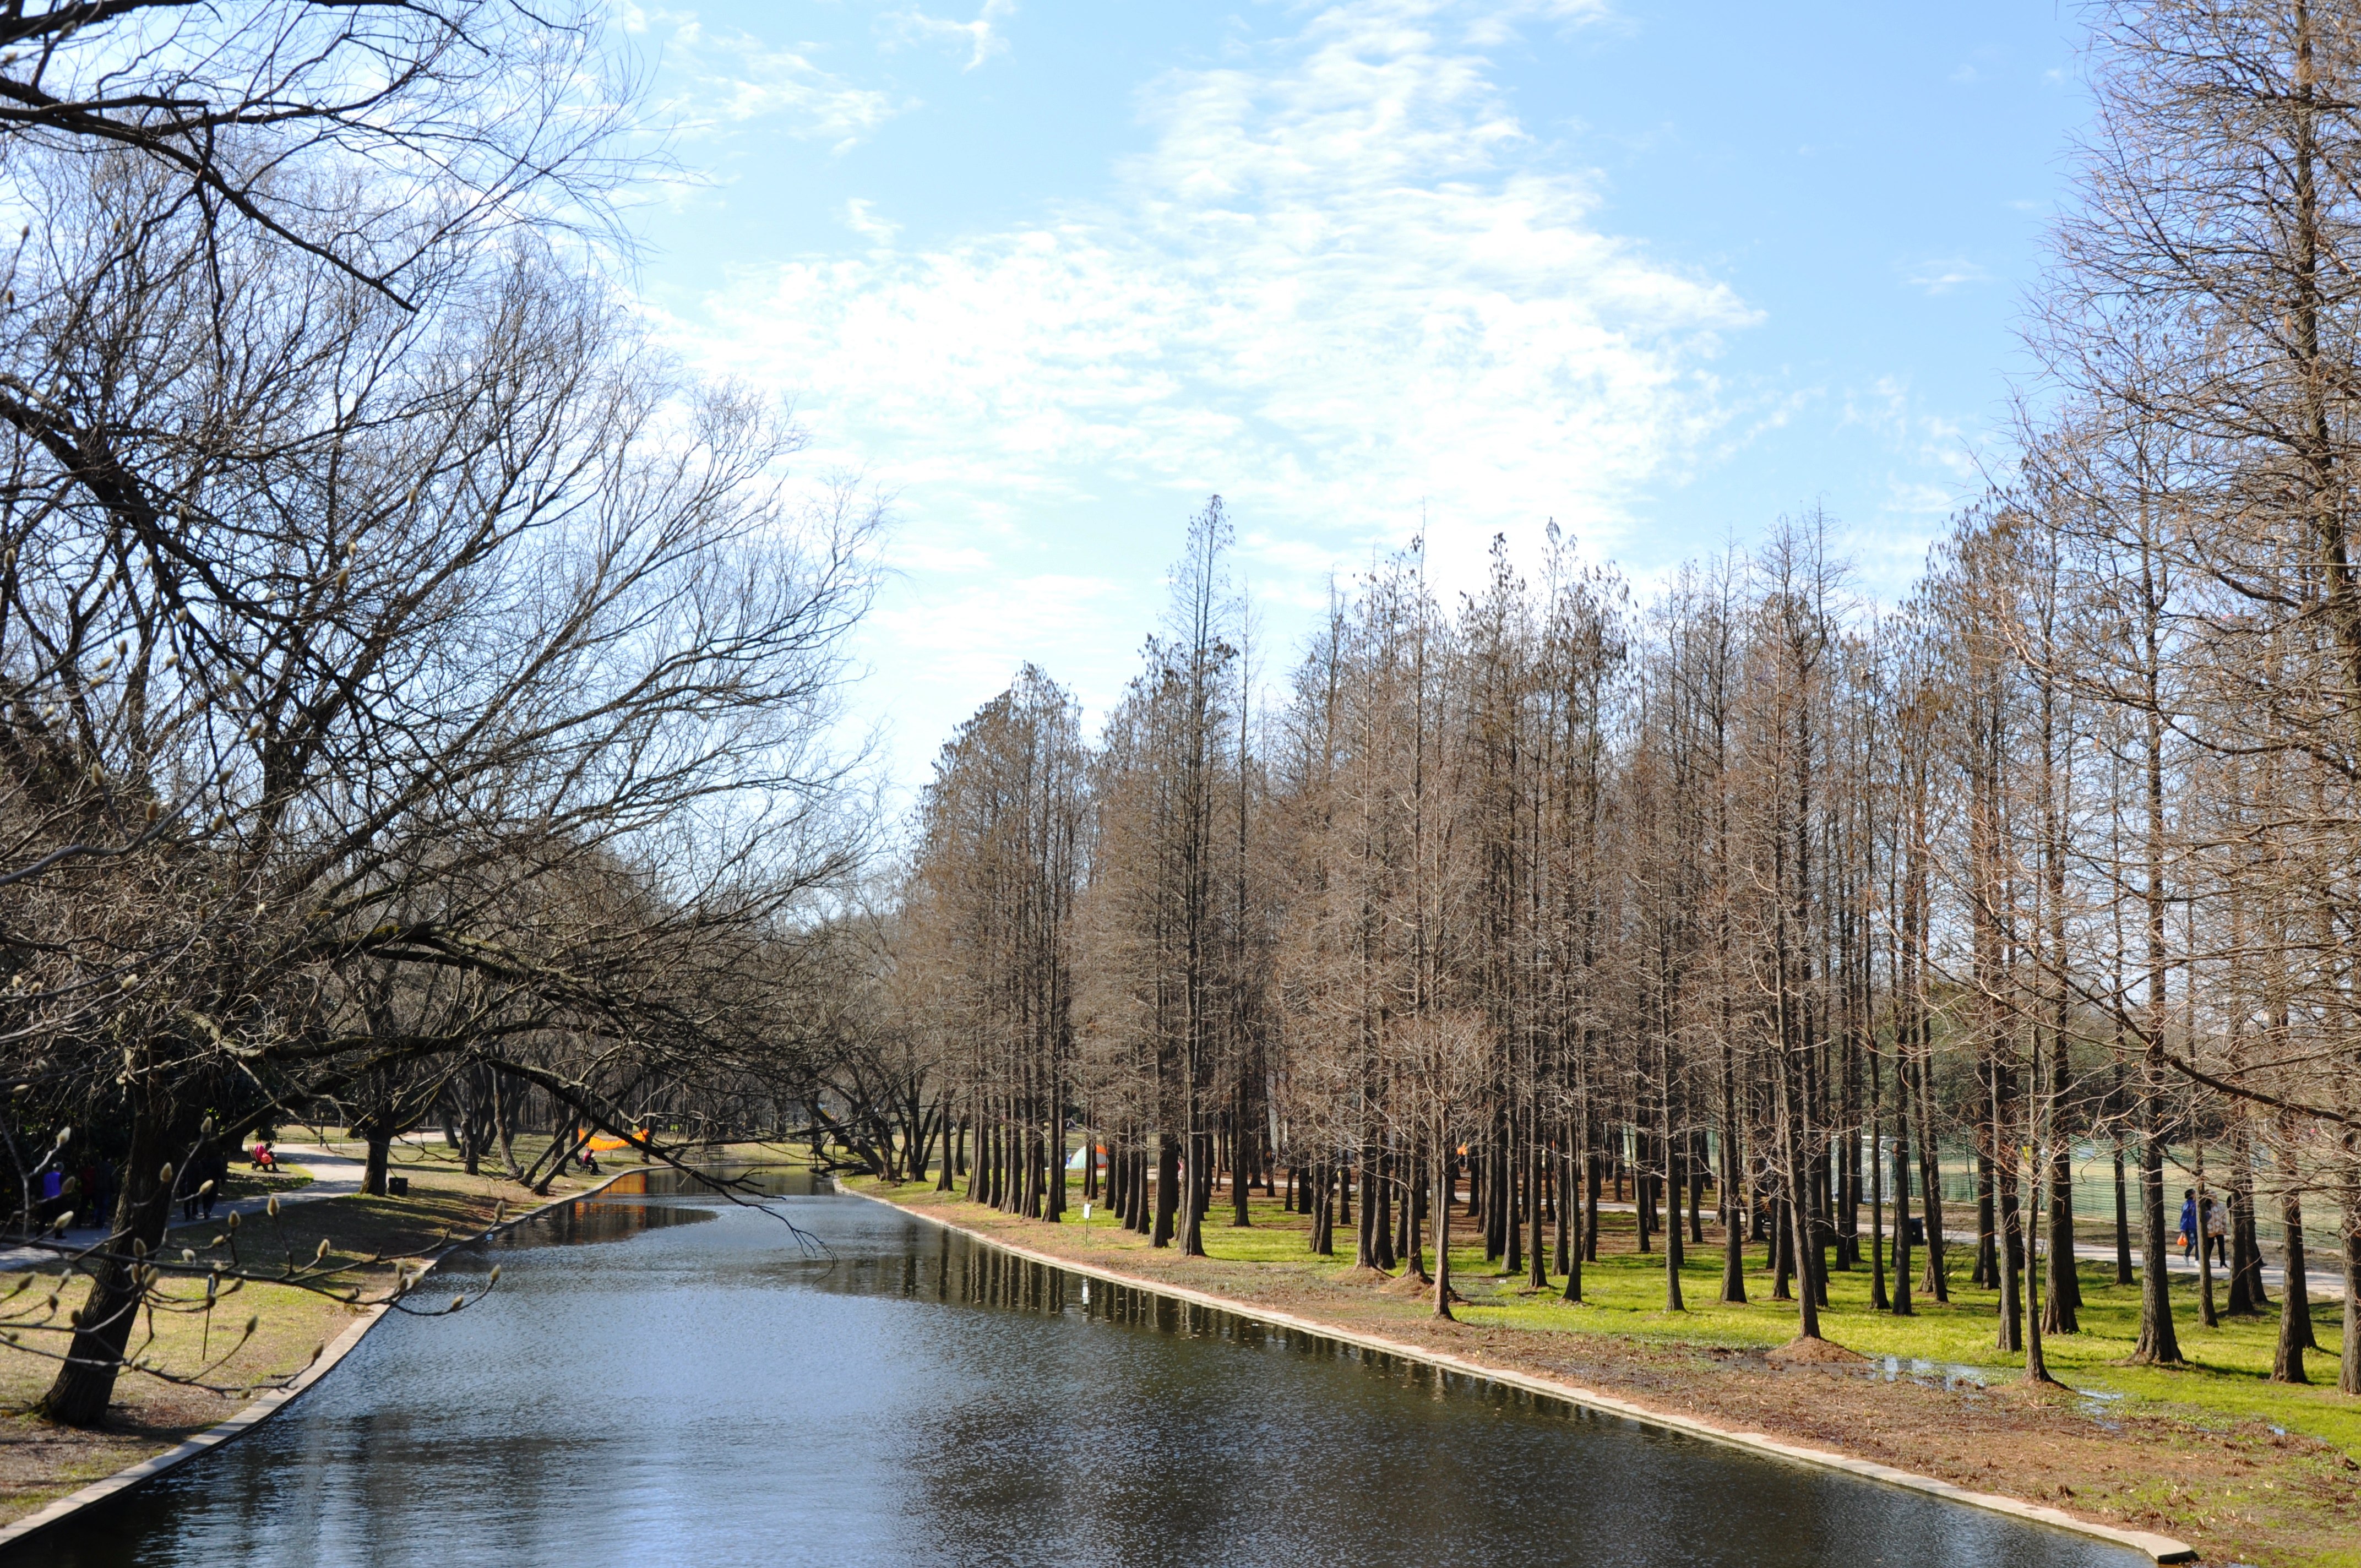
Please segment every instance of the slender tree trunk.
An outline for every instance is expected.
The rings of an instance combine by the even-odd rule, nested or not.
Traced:
[[[1893,1306],[1887,1293],[1883,1223],[1884,1209],[1883,1141],[1883,1113],[1876,1061],[1872,1055],[1869,1064],[1870,1122],[1869,1205],[1871,1219],[1872,1290],[1870,1306],[1872,1311],[1889,1311]]]
[[[1556,1191],[1554,1208],[1555,1254],[1557,1271],[1562,1274],[1568,1272],[1574,1266],[1577,1250],[1575,1217],[1578,1212],[1575,1169],[1571,1152],[1557,1153],[1554,1178]]]
[[[1599,1231],[1600,1175],[1597,1156],[1593,1154],[1587,1157],[1588,1177],[1586,1182],[1585,1212],[1581,1247],[1582,1257],[1586,1262],[1596,1263],[1598,1256],[1598,1241]]]
[[[1251,1224],[1249,1204],[1251,1179],[1248,1167],[1257,1157],[1253,1152],[1257,1146],[1255,1135],[1247,1124],[1248,1098],[1243,1071],[1234,1099],[1234,1121],[1235,1124],[1232,1141],[1232,1223],[1234,1228],[1248,1228]]]
[[[1723,1134],[1720,1142],[1720,1205],[1724,1228],[1723,1266],[1720,1301],[1729,1304],[1747,1304],[1743,1247],[1745,1233],[1741,1209],[1744,1192],[1736,1133],[1735,1094],[1729,1068],[1725,1069]]]
[[[1574,1138],[1578,1146],[1565,1157],[1565,1208],[1573,1212],[1573,1244],[1557,1255],[1565,1258],[1565,1299],[1582,1302],[1582,1262],[1595,1244],[1590,1226],[1598,1223],[1598,1173],[1589,1149],[1589,1127],[1586,1124]],[[1589,1219],[1584,1219],[1584,1204],[1589,1204]]]
[[[1996,1288],[2002,1280],[1998,1247],[1997,1181],[1989,1147],[1979,1147],[1976,1157],[1977,1183],[1977,1254],[1970,1282],[1975,1288]]]
[[[1170,1245],[1174,1235],[1180,1201],[1180,1141],[1170,1132],[1159,1134],[1159,1150],[1151,1245],[1160,1247]]]
[[[1787,1169],[1786,1206],[1801,1288],[1795,1294],[1799,1303],[1798,1339],[1820,1339],[1817,1292],[1806,1272],[1812,1245],[1810,1206],[1806,1187],[1810,1176],[1797,1136],[1795,1110],[1792,1102],[1792,1088],[1783,1049],[1778,1058],[1777,1080],[1774,1090],[1779,1101],[1778,1114],[1782,1149]]]
[[[2132,1260],[2131,1232],[2128,1217],[2128,1195],[2125,1173],[2125,1141],[2119,1133],[2114,1141],[2113,1168],[2116,1261],[2116,1285],[2128,1287],[2136,1282]]]
[[[1911,1207],[1910,1198],[1907,1105],[1901,1072],[1897,1072],[1897,1120],[1893,1158],[1893,1176],[1895,1196],[1895,1216],[1894,1284],[1891,1311],[1896,1316],[1913,1316],[1910,1245]]]
[[[2032,1223],[2025,1225],[2027,1254],[2024,1276],[2027,1298],[2026,1305],[2026,1382],[2047,1385],[2055,1382],[2047,1370],[2041,1318],[2040,1275],[2033,1254],[2037,1230]],[[2040,1196],[2042,1149],[2037,1141],[2028,1146],[2026,1179],[2028,1185],[2026,1211],[2028,1221],[2037,1219]]]
[[[1434,1141],[1436,1260],[1433,1271],[1433,1317],[1443,1320],[1455,1320],[1450,1305],[1451,1288],[1450,1232],[1454,1157],[1447,1134],[1439,1130]]]
[[[1210,1202],[1213,1176],[1213,1135],[1210,1131],[1199,1131],[1189,1137],[1186,1165],[1184,1221],[1180,1239],[1180,1251],[1187,1256],[1206,1256],[1202,1240],[1202,1220]]]
[[[2361,1396],[2361,1193],[2348,1186],[2344,1205],[2342,1245],[2341,1249],[2345,1290],[2343,1306],[2339,1390],[2347,1396]]]
[[[2195,1183],[2190,1201],[2192,1205],[2198,1254],[2199,1316],[2202,1328],[2217,1328],[2220,1321],[2215,1309],[2213,1267],[2213,1228],[2209,1220],[2211,1200],[2206,1181],[2204,1157],[2205,1144],[2202,1137],[2196,1142],[2193,1177]]]
[[[2291,1180],[2282,1196],[2282,1222],[2284,1229],[2285,1281],[2281,1299],[2281,1321],[2270,1381],[2278,1383],[2308,1384],[2303,1360],[2304,1350],[2317,1347],[2311,1323],[2300,1192]]]
[[[1919,1121],[1919,1159],[1927,1232],[1927,1258],[1921,1288],[1939,1303],[1949,1301],[1939,1153],[1935,1129],[1931,1070],[1922,1051],[1917,1063]],[[1918,1030],[1923,1045],[1927,1027],[1923,1017]]]
[[[2170,1308],[2163,1166],[2165,1154],[2153,1069],[2145,1065],[2137,1102],[2140,1137],[2142,1228],[2142,1322],[2131,1360],[2137,1365],[2178,1365],[2182,1362]]]
[[[1537,1124],[1529,1128],[1526,1143],[1526,1170],[1527,1205],[1530,1220],[1528,1287],[1536,1291],[1546,1289],[1548,1282],[1545,1262],[1543,1202],[1544,1153]]]

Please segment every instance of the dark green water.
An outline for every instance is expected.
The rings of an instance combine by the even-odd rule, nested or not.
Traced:
[[[426,1568],[642,1563],[670,1568],[742,1564],[1552,1565],[2134,1565],[2141,1555],[1842,1476],[1777,1464],[1184,1305],[1083,1281],[980,1247],[860,1198],[787,1193],[775,1205],[826,1250],[801,1247],[777,1217],[692,1195],[660,1192],[582,1204],[443,1268],[459,1276],[504,1266],[492,1297],[451,1320],[390,1319],[304,1398],[255,1433],[30,1544],[9,1566],[366,1564]]]

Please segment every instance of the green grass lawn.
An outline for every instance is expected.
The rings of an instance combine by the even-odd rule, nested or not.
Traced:
[[[2315,1303],[2312,1321],[2322,1350],[2306,1357],[2314,1385],[2295,1387],[2268,1382],[2279,1331],[2276,1306],[2268,1317],[2228,1320],[2211,1331],[2198,1326],[2195,1281],[2173,1280],[2176,1324],[2188,1368],[2174,1370],[2125,1366],[2139,1328],[2139,1288],[2114,1285],[2113,1266],[2083,1264],[2079,1270],[2083,1298],[2078,1334],[2044,1336],[2045,1356],[2052,1376],[2081,1390],[2177,1404],[2231,1419],[2261,1418],[2361,1455],[2361,1402],[2335,1391],[2342,1303]],[[1606,1250],[1585,1272],[1585,1307],[1522,1295],[1521,1281],[1500,1281],[1501,1294],[1472,1302],[1460,1315],[1468,1321],[1587,1332],[1689,1344],[1767,1348],[1793,1337],[1797,1322],[1794,1302],[1772,1302],[1762,1247],[1749,1248],[1748,1306],[1719,1303],[1721,1259],[1718,1244],[1689,1251],[1682,1274],[1686,1312],[1665,1312],[1663,1255]],[[1911,1318],[1869,1310],[1870,1270],[1831,1271],[1829,1307],[1821,1312],[1822,1335],[1863,1354],[1972,1369],[1989,1382],[2018,1376],[2024,1357],[1993,1347],[1999,1321],[1998,1291],[1968,1288],[1957,1267],[1948,1304],[1914,1290]],[[1474,1297],[1498,1276],[1477,1249],[1454,1249],[1455,1266],[1468,1277],[1461,1288]],[[1629,1216],[1623,1233],[1601,1235],[1629,1247]]]
[[[2114,1285],[2113,1265],[2085,1262],[2079,1267],[2083,1297],[2079,1334],[2044,1337],[2051,1376],[2080,1390],[2159,1408],[2208,1423],[2259,1419],[2327,1442],[2361,1458],[2361,1401],[2336,1391],[2342,1303],[2315,1302],[2312,1316],[2321,1349],[2306,1356],[2310,1387],[2268,1383],[2279,1329],[2277,1297],[2268,1315],[2199,1327],[2195,1279],[2172,1279],[2176,1323],[2187,1368],[2172,1370],[2125,1366],[2138,1328],[2139,1288]],[[1798,1326],[1795,1303],[1773,1301],[1763,1245],[1747,1248],[1749,1306],[1719,1303],[1722,1260],[1718,1231],[1708,1226],[1707,1245],[1688,1247],[1681,1277],[1687,1311],[1665,1312],[1664,1254],[1633,1252],[1633,1216],[1602,1213],[1600,1258],[1585,1266],[1585,1304],[1559,1300],[1564,1277],[1554,1274],[1549,1293],[1528,1294],[1522,1277],[1504,1279],[1462,1217],[1454,1218],[1454,1285],[1470,1300],[1455,1313],[1467,1323],[1697,1347],[1770,1349],[1793,1338]],[[1912,1318],[1869,1311],[1870,1269],[1831,1271],[1830,1305],[1820,1313],[1823,1336],[1862,1354],[1940,1367],[1966,1369],[1989,1383],[2017,1376],[2024,1358],[1995,1350],[1999,1293],[1966,1287],[1973,1244],[1951,1245],[1951,1300],[1942,1303],[1914,1288]],[[1258,1195],[1250,1202],[1251,1228],[1234,1228],[1226,1192],[1205,1218],[1204,1241],[1209,1256],[1233,1262],[1281,1262],[1327,1274],[1350,1266],[1353,1231],[1337,1224],[1338,1258],[1314,1258],[1306,1248],[1307,1220]],[[1074,1179],[1065,1224],[1115,1229],[1118,1223],[1104,1208],[1081,1220],[1080,1181]],[[917,1196],[932,1189],[929,1182],[891,1190],[894,1196]]]

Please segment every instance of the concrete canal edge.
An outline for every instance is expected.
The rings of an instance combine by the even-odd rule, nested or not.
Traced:
[[[1892,1485],[1978,1509],[2045,1525],[2138,1551],[2158,1563],[2195,1563],[2200,1554],[2187,1543],[2159,1534],[2113,1527],[2004,1496],[1973,1491],[1940,1479],[1825,1450],[1790,1443],[1763,1433],[1733,1431],[1553,1379],[1475,1363],[1460,1357],[1257,1305],[1049,1255],[976,1231],[934,1214],[838,1183],[838,1190],[874,1201],[1017,1256],[1075,1274],[1223,1311],[1233,1316],[1374,1351],[1741,1450]]]
[[[335,1367],[389,1312],[388,1306],[374,1306],[331,1341],[313,1362],[284,1387],[269,1390],[236,1414],[179,1444],[85,1486],[0,1530],[0,1558],[5,1558],[25,1541],[90,1508],[132,1489],[247,1432],[279,1411]],[[616,1171],[591,1189],[555,1199],[447,1247],[420,1271],[420,1277],[432,1270],[442,1255],[525,1223],[551,1210],[596,1196],[622,1177],[655,1168],[639,1167]]]

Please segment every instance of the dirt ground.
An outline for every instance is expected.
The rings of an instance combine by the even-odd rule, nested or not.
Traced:
[[[21,1332],[22,1344],[0,1343],[0,1525],[38,1510],[54,1499],[163,1451],[246,1407],[256,1392],[284,1383],[350,1322],[358,1308],[310,1290],[253,1282],[222,1302],[207,1323],[201,1313],[157,1313],[150,1355],[164,1376],[132,1371],[119,1378],[104,1427],[89,1432],[54,1425],[29,1411],[56,1372],[56,1362],[23,1346],[58,1347],[53,1338]],[[324,1239],[337,1290],[357,1290],[363,1302],[382,1295],[394,1269],[390,1258],[437,1251],[546,1201],[511,1180],[466,1176],[444,1149],[411,1146],[399,1150],[395,1172],[412,1178],[409,1195],[401,1199],[346,1198],[285,1205],[277,1222],[258,1215],[243,1221],[235,1236],[239,1261],[265,1276],[312,1260]],[[53,1321],[63,1321],[81,1299],[87,1283],[50,1272],[0,1310],[0,1317],[16,1323],[20,1309],[42,1320],[49,1295],[58,1298]],[[174,1230],[167,1245],[193,1251],[199,1263],[226,1257],[228,1247],[211,1245],[227,1233],[218,1221]],[[257,1321],[254,1334],[227,1361],[219,1361],[224,1343],[236,1342],[249,1316]],[[553,1186],[553,1197],[580,1190],[592,1181],[567,1178]],[[170,1380],[200,1373],[218,1392]],[[16,1288],[20,1273],[0,1273],[0,1296]]]
[[[1453,1354],[1485,1365],[1553,1377],[1670,1413],[1857,1456],[2110,1523],[2176,1536],[2199,1549],[2207,1563],[2312,1568],[2361,1564],[2361,1458],[2329,1442],[2281,1430],[2268,1419],[2106,1404],[2066,1390],[2038,1395],[2020,1386],[1945,1376],[1914,1376],[1877,1358],[1800,1365],[1773,1350],[1648,1343],[1631,1336],[1584,1331],[1585,1307],[1528,1300],[1563,1317],[1564,1329],[1438,1321],[1426,1303],[1308,1257],[1187,1258],[1124,1230],[1024,1220],[919,1188],[879,1194],[1041,1252]],[[1457,1277],[1472,1296],[1522,1296],[1521,1286],[1466,1271]],[[1265,1231],[1295,1217],[1257,1212]]]

